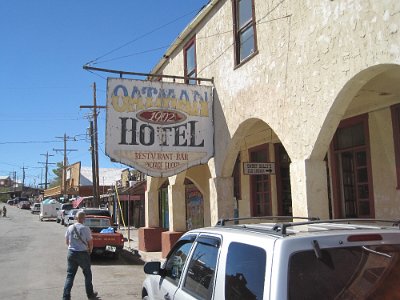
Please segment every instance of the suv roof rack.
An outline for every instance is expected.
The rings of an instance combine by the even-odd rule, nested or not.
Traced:
[[[266,220],[277,221],[281,220],[298,219],[303,220],[314,221],[321,220],[317,217],[303,217],[283,216],[261,216],[257,217],[252,217],[232,218],[219,219],[215,226],[225,226],[227,221],[228,222],[233,222],[237,225],[239,221],[250,220]]]
[[[348,224],[357,223],[390,223],[393,227],[397,226],[400,230],[400,220],[377,219],[367,218],[359,219],[361,218],[343,219],[336,219],[320,220],[319,218],[307,217],[276,216],[267,216],[265,217],[251,217],[241,218],[221,219],[217,222],[216,226],[225,226],[227,221],[228,222],[232,221],[238,224],[238,221],[247,220],[263,220],[267,219],[272,220],[282,220],[293,219],[308,220],[303,222],[283,222],[277,223],[272,227],[272,231],[276,234],[287,235],[287,228],[292,227],[306,225],[329,223],[333,224],[336,223]]]

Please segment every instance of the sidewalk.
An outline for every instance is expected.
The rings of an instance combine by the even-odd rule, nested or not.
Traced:
[[[134,255],[139,255],[141,259],[145,262],[152,261],[161,261],[163,260],[162,256],[162,252],[149,252],[139,251],[138,246],[139,243],[138,238],[138,229],[133,227],[127,228],[129,227],[120,227],[118,231],[124,236],[125,240],[124,249],[130,252]]]

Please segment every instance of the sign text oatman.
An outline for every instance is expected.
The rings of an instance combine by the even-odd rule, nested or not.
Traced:
[[[206,163],[212,157],[214,150],[213,140],[214,130],[212,116],[213,100],[212,87],[155,81],[145,81],[126,79],[109,78],[107,84],[107,116],[106,139],[106,154],[112,159],[133,167],[146,174],[156,177],[165,177],[174,175],[192,166]]]

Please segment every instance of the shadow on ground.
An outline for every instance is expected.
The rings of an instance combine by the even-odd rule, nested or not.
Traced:
[[[92,265],[144,265],[144,261],[141,258],[137,251],[133,251],[133,252],[126,249],[123,249],[120,253],[118,258],[117,259],[112,256],[107,254],[103,255],[99,255],[93,254],[91,257],[91,261]]]

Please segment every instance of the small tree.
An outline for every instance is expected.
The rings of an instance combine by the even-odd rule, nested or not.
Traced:
[[[51,181],[49,186],[50,188],[55,187],[61,185],[63,173],[63,162],[58,162],[56,168],[52,170],[53,173],[56,177]]]

